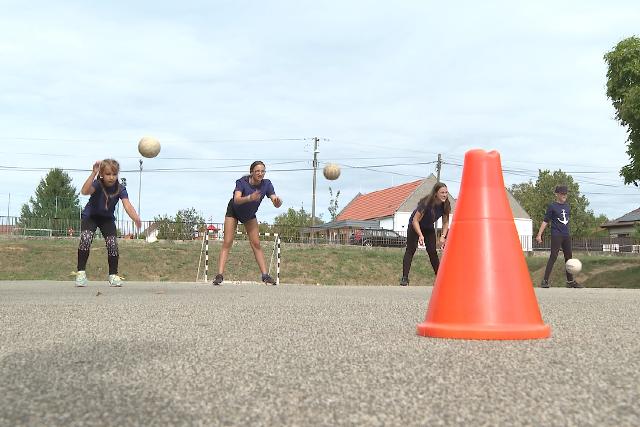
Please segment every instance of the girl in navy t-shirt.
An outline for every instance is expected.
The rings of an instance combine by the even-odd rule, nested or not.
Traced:
[[[451,209],[450,203],[448,199],[448,191],[447,186],[440,182],[435,184],[431,192],[419,201],[409,220],[407,231],[407,245],[403,260],[403,270],[400,285],[406,287],[409,283],[409,274],[412,260],[418,245],[425,245],[433,270],[437,274],[439,266],[439,259],[437,254],[436,235],[434,224],[438,219],[442,217],[442,233],[439,241],[442,247],[444,246],[449,226],[449,217]]]
[[[122,280],[118,275],[118,267],[119,255],[116,237],[116,228],[114,210],[120,199],[125,210],[137,227],[141,228],[141,221],[136,211],[129,201],[126,188],[118,182],[119,164],[116,160],[110,159],[94,162],[91,173],[81,188],[81,194],[91,196],[81,215],[81,228],[76,277],[76,286],[83,287],[87,285],[86,266],[90,252],[90,248],[96,231],[99,227],[106,243],[109,271],[108,281],[111,286],[122,286]]]
[[[260,245],[258,224],[256,213],[264,197],[268,197],[277,209],[282,205],[282,200],[277,196],[270,180],[264,178],[266,171],[264,163],[260,161],[254,161],[250,167],[250,174],[237,180],[232,199],[228,202],[224,225],[224,240],[218,263],[218,273],[213,280],[212,285],[220,285],[224,280],[223,275],[228,255],[232,246],[238,222],[244,224],[256,260],[262,274],[261,281],[267,284],[275,284],[274,280],[268,274],[263,252]]]

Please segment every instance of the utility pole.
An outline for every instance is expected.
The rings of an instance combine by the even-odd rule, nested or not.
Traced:
[[[8,201],[7,214],[7,221],[9,220],[10,206],[11,194],[9,193]],[[8,222],[7,223],[8,225]]]
[[[119,220],[120,228],[122,231],[122,220],[123,216],[122,214],[124,209],[120,206],[123,204],[118,204]],[[126,190],[127,181],[125,177],[122,177],[121,180],[121,184]]]
[[[439,152],[438,156],[437,165],[436,163],[437,179],[437,183],[441,182],[440,181],[441,171],[442,162],[441,155]],[[436,237],[437,235],[438,226],[437,228],[437,222],[438,221],[434,222],[434,228],[436,231]]]
[[[312,221],[311,223],[312,227],[315,226],[315,221],[316,191],[316,179],[318,163],[317,156],[319,152],[318,148],[319,138],[315,136],[314,141],[314,150],[313,155],[314,153],[313,164],[313,178],[312,201]],[[313,230],[312,233],[313,235]]]

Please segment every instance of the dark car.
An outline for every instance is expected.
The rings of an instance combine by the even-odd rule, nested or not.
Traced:
[[[368,246],[401,247],[406,246],[406,237],[399,234],[393,230],[381,229],[361,229],[356,231],[351,235],[350,243],[356,245]]]

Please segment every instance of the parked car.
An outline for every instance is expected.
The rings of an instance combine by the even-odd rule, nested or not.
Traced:
[[[356,245],[368,246],[401,247],[406,246],[406,237],[401,235],[394,231],[385,229],[361,229],[355,231],[351,236],[350,243]]]

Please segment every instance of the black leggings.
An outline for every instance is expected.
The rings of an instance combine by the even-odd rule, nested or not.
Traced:
[[[119,252],[116,237],[116,228],[115,221],[110,218],[92,217],[82,218],[81,226],[80,241],[78,249],[77,271],[84,271],[89,257],[91,245],[97,228],[99,227],[102,234],[105,240],[109,269],[109,274],[117,274],[118,270]]]
[[[559,253],[560,248],[562,248],[563,253],[565,261],[572,258],[572,252],[571,239],[569,236],[565,236],[551,235],[551,245],[550,256],[548,261],[546,267],[544,275],[544,280],[548,280]],[[565,269],[567,281],[572,282],[574,277]]]
[[[410,223],[407,233],[407,245],[403,260],[403,276],[408,278],[411,266],[412,260],[418,245],[418,235]],[[435,229],[421,229],[425,242],[426,250],[428,254],[433,270],[437,274],[439,266],[439,260],[436,249],[436,236]]]

